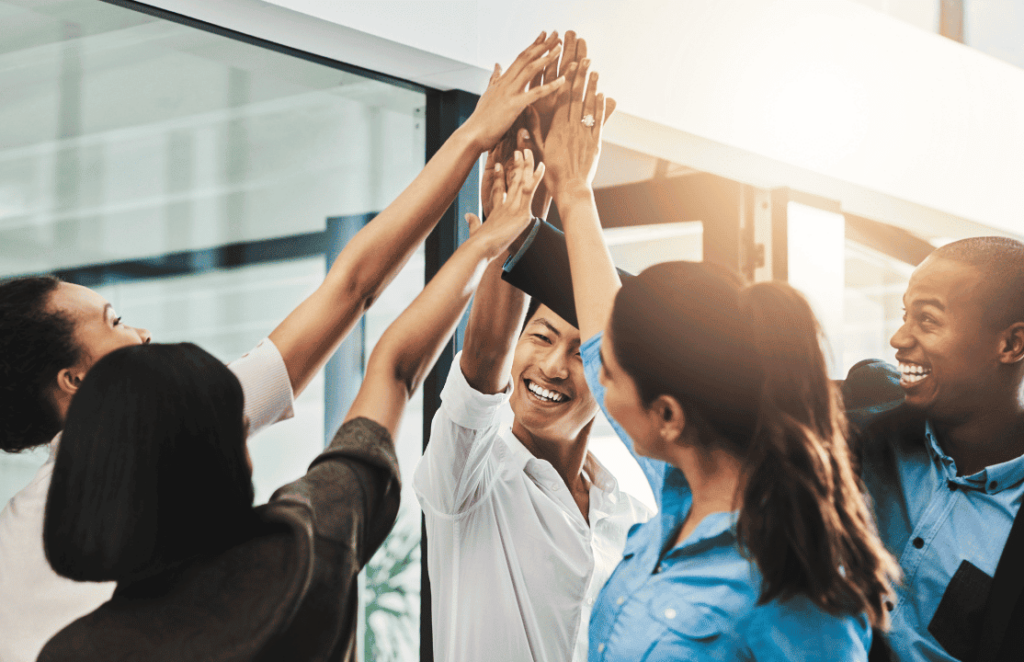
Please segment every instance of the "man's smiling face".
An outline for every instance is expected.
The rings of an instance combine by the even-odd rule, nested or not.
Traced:
[[[969,416],[971,412],[983,411],[991,389],[1000,382],[996,377],[1000,364],[998,358],[1000,331],[986,313],[991,302],[991,291],[980,269],[954,260],[933,257],[925,260],[914,272],[903,300],[905,310],[904,323],[891,339],[901,371],[901,385],[905,391],[907,404],[924,411],[939,421],[958,422]]]
[[[552,441],[574,441],[596,414],[598,407],[586,384],[580,352],[580,335],[578,330],[542,304],[528,322],[516,346],[512,369],[514,388],[510,403],[518,426],[522,426],[533,436]]]

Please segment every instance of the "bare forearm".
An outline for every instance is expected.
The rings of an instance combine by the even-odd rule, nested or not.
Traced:
[[[610,316],[616,293],[621,286],[621,282],[604,239],[592,190],[584,183],[560,186],[555,198],[566,237],[566,243],[572,277],[575,306],[582,340],[587,340],[603,330]]]
[[[345,420],[363,416],[380,423],[394,434],[409,399],[434,364],[440,352],[454,331],[493,253],[483,242],[477,242],[471,237],[452,256],[413,302],[386,331],[371,354],[363,383]]]
[[[516,339],[522,324],[526,306],[526,296],[518,289],[501,280],[502,259],[495,259],[486,269],[473,303],[467,327],[460,367],[469,384],[475,389],[483,393],[497,393],[503,390],[508,382]]]
[[[379,296],[433,228],[444,211],[451,204],[480,154],[479,147],[467,130],[459,129],[441,148],[404,192],[350,241],[335,261],[321,286],[278,326],[270,336],[282,354],[296,395],[301,392],[334,351],[359,318]]]

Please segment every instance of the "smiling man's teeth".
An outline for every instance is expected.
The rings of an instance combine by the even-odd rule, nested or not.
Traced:
[[[554,402],[563,402],[566,398],[563,394],[545,389],[532,382],[526,382],[530,391],[544,399]]]
[[[915,383],[922,380],[930,375],[931,371],[923,366],[916,364],[899,362],[899,364],[902,380],[908,383]]]

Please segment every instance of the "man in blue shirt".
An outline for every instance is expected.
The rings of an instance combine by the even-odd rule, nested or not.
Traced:
[[[872,360],[852,368],[845,389],[851,422],[860,429],[863,477],[874,501],[880,536],[901,564],[905,579],[888,606],[893,620],[889,640],[895,658],[905,662],[961,660],[1024,660],[1024,562],[1020,562],[1024,528],[1019,523],[1011,539],[1011,532],[1024,492],[1024,243],[1007,238],[985,237],[958,241],[936,250],[914,272],[904,298],[905,322],[891,340],[900,369]],[[522,271],[547,271],[546,278],[531,278],[529,292],[557,311],[573,314],[571,287],[550,272],[552,255],[565,252],[563,239],[552,233],[538,233],[545,243],[522,248],[505,276],[512,282],[523,282]],[[541,265],[528,258],[530,252],[545,256]]]
[[[1016,626],[1005,627],[1010,608],[1020,603],[1020,584],[996,611],[1005,628],[993,627],[985,606],[1012,587],[992,581],[1000,564],[1002,577],[1021,561],[999,563],[1024,492],[1024,242],[998,237],[964,239],[937,249],[914,271],[904,297],[904,323],[890,341],[895,350],[905,402],[850,411],[851,420],[862,425],[863,477],[873,498],[881,538],[900,562],[905,577],[889,605],[893,623],[889,641],[898,660],[1024,659],[1024,624],[1017,609]],[[849,396],[868,371],[896,379],[895,371],[879,363],[862,363],[851,370],[846,389]]]

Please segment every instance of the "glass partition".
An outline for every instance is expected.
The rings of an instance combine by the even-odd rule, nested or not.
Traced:
[[[55,272],[99,290],[131,324],[149,328],[157,341],[192,340],[227,362],[249,350],[322,281],[326,268],[326,218],[372,214],[382,209],[423,169],[425,148],[424,92],[293,57],[95,0],[0,0],[0,277]],[[415,498],[407,488],[395,532],[367,568],[364,638],[357,647],[367,660],[408,660],[419,647],[419,512]],[[297,400],[295,417],[254,438],[251,445],[258,502],[264,502],[277,487],[301,475],[324,444],[324,381],[321,375]],[[424,285],[422,252],[405,269],[367,316],[364,356],[389,322]],[[45,448],[17,455],[0,454],[0,505],[29,482],[46,457]],[[421,450],[421,405],[413,404],[398,440],[401,470],[408,477]]]

